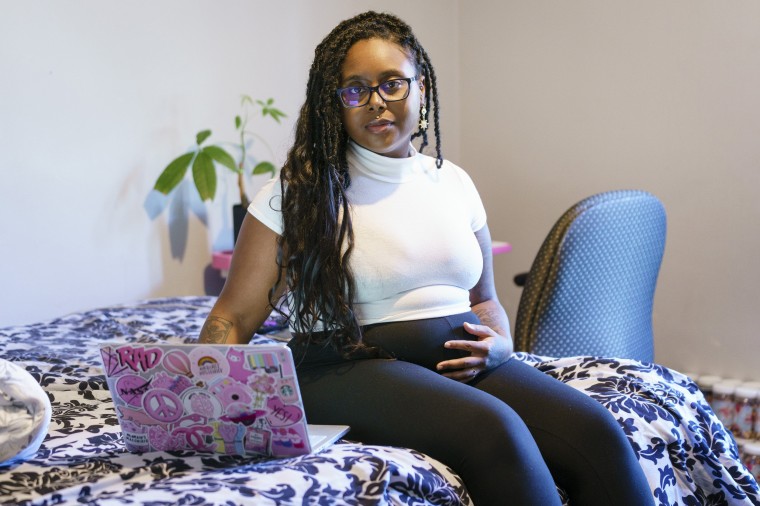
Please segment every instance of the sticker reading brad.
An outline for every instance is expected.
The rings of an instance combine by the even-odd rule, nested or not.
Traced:
[[[142,346],[123,346],[116,349],[120,365],[128,367],[134,372],[143,371],[147,371],[153,368],[159,363],[162,356],[162,351],[157,348],[146,348]]]

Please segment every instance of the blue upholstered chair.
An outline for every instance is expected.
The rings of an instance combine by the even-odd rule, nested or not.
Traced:
[[[515,349],[554,357],[582,355],[628,358],[651,362],[654,356],[652,324],[652,309],[656,283],[664,250],[666,233],[666,217],[664,207],[656,197],[646,192],[633,190],[622,190],[602,193],[584,199],[565,212],[551,230],[541,247],[526,278],[515,322]]]

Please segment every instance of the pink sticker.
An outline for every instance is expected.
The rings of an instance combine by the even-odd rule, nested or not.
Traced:
[[[148,439],[152,448],[161,451],[173,451],[182,449],[183,443],[183,439],[178,435],[169,434],[169,432],[164,428],[160,426],[153,426],[148,429]]]
[[[234,379],[245,384],[247,382],[248,378],[253,372],[246,362],[245,351],[235,347],[231,347],[227,353],[227,357],[230,367],[229,376]]]
[[[163,364],[166,370],[174,374],[185,376],[192,377],[192,373],[191,369],[190,360],[186,354],[183,351],[174,349],[168,352],[164,357]]]
[[[215,348],[207,347],[200,347],[192,349],[188,355],[190,362],[190,367],[193,375],[200,379],[209,380],[219,376],[224,377],[229,376],[230,369],[230,365],[224,354]]]
[[[306,435],[300,431],[293,428],[284,429],[280,428],[272,430],[272,453],[279,456],[292,456],[304,454],[308,452],[305,441]]]
[[[247,385],[239,383],[228,378],[223,378],[212,384],[209,389],[220,401],[225,409],[229,404],[238,403],[250,404],[253,398],[254,392]]]
[[[283,427],[295,424],[302,419],[303,413],[300,407],[296,405],[287,405],[283,404],[280,398],[275,396],[267,400],[267,406],[271,412],[266,417],[272,427]]]
[[[123,421],[129,421],[141,426],[144,425],[154,425],[160,423],[146,413],[141,409],[134,409],[123,406],[117,407]]]
[[[219,422],[212,422],[211,424],[214,429],[213,437],[217,444],[217,448],[220,453],[231,454],[237,454],[239,455],[244,453],[243,441],[245,433],[245,428],[241,425],[231,423]]]
[[[187,412],[195,413],[201,415],[207,419],[220,417],[222,413],[222,408],[221,404],[217,398],[202,389],[191,389],[184,392],[182,396],[184,407]]]
[[[111,378],[129,370],[129,368],[121,364],[120,365],[119,357],[115,350],[109,346],[100,349],[100,351],[106,374]]]
[[[211,452],[216,450],[216,443],[208,443],[206,440],[206,436],[212,434],[214,430],[212,427],[204,425],[196,425],[188,427],[181,427],[174,430],[172,435],[183,436],[190,447],[198,451]]]
[[[248,378],[248,385],[253,391],[258,393],[271,395],[275,393],[275,380],[272,376],[264,374],[257,374]]]
[[[118,378],[116,382],[116,394],[129,405],[135,407],[141,407],[143,396],[150,386],[150,381],[149,381],[137,375],[129,374]]]
[[[286,356],[289,352],[285,349],[279,351],[279,362],[282,368],[281,373],[284,376],[295,376],[296,372],[291,368],[292,361],[286,360]]]
[[[262,454],[266,454],[269,452],[271,437],[271,432],[267,430],[253,427],[247,427],[244,443],[244,447],[247,452],[253,452]]]
[[[157,365],[160,361],[163,352],[158,348],[145,348],[141,346],[123,346],[117,349],[117,353],[119,357],[119,364],[128,366],[134,371],[148,371]]]
[[[296,402],[298,398],[296,386],[294,378],[282,378],[280,382],[278,387],[279,393],[285,402]]]
[[[143,407],[147,413],[155,419],[162,422],[173,422],[181,418],[183,411],[183,406],[179,397],[171,391],[164,389],[154,389],[145,394],[143,398]]]

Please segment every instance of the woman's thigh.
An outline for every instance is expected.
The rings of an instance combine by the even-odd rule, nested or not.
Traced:
[[[594,399],[529,365],[516,360],[512,360],[472,381],[473,386],[498,398],[515,410],[526,424],[557,481],[581,504],[623,504],[644,505],[652,503],[652,496],[644,475],[631,446],[613,415]]]
[[[442,441],[461,440],[468,431],[474,430],[485,421],[485,417],[503,418],[518,431],[528,431],[523,422],[515,412],[492,395],[447,378],[422,366],[395,359],[366,359],[340,362],[299,371],[299,383],[303,396],[309,423],[346,424],[351,426],[350,438],[371,444],[386,444],[412,447],[424,451],[422,445],[438,446]]]
[[[364,359],[313,367],[299,372],[299,381],[309,423],[344,424],[351,426],[348,438],[366,443],[413,448],[439,460],[451,467],[461,476],[477,504],[499,504],[504,498],[506,489],[516,504],[559,504],[553,478],[529,430],[514,410],[490,394],[450,379],[419,365],[392,359]]]

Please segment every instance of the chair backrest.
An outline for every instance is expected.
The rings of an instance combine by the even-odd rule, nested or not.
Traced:
[[[646,192],[634,190],[621,190],[602,193],[584,199],[565,212],[554,226],[542,245],[529,272],[519,304],[515,326],[515,349],[553,357],[587,355],[635,359],[647,362],[653,361],[652,307],[657,279],[664,251],[666,231],[666,217],[664,207],[656,197]]]

